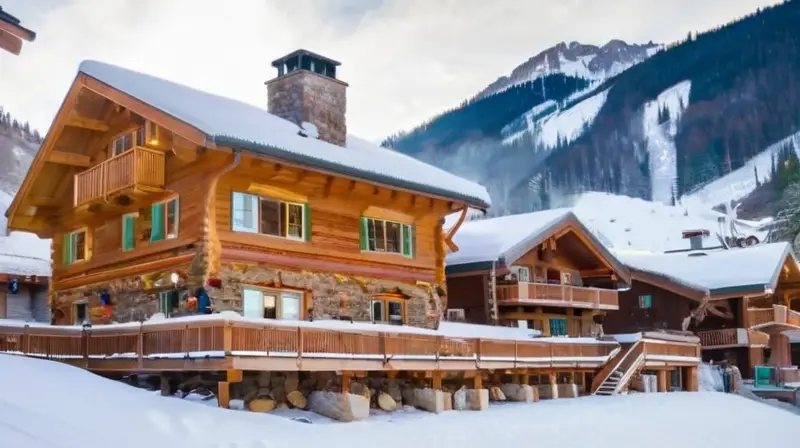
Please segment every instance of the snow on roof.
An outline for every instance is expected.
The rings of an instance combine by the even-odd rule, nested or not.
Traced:
[[[448,254],[446,260],[447,266],[479,262],[494,261],[501,259],[513,260],[527,252],[528,243],[572,215],[569,209],[554,209],[550,210],[480,220],[468,221],[464,222],[454,236],[452,241],[460,248],[457,252]]]
[[[794,258],[788,243],[781,243],[764,244],[746,248],[725,250],[696,251],[685,253],[653,254],[629,253],[621,252],[617,253],[618,258],[632,269],[659,276],[699,291],[711,293],[722,293],[728,290],[748,287],[757,288],[775,288],[777,280],[787,256]],[[696,255],[701,252],[707,255]]]
[[[80,64],[79,71],[131,96],[200,130],[214,139],[217,144],[253,151],[283,160],[397,187],[464,201],[475,206],[488,207],[491,201],[487,190],[482,186],[396,151],[380,147],[359,138],[348,136],[345,148],[320,140],[299,136],[300,127],[258,107],[198,90],[176,83],[116,66],[95,61],[85,61]]]
[[[51,276],[51,266],[50,262],[51,250],[51,239],[39,239],[36,235],[25,232],[11,232],[9,236],[5,236],[7,231],[4,213],[13,198],[0,190],[0,210],[3,210],[0,220],[0,254],[0,274],[6,274],[22,276],[34,276],[47,277]]]
[[[719,246],[720,242],[715,235],[719,230],[718,218],[724,215],[707,207],[693,205],[686,207],[668,205],[625,196],[599,192],[590,192],[580,195],[572,205],[573,213],[611,250],[644,250],[657,253],[673,250],[685,250],[690,248],[690,240],[682,238],[682,231],[689,229],[708,229],[712,234],[703,241],[704,246]],[[762,242],[768,232],[764,229],[760,229],[753,223],[742,220],[736,220],[737,229],[746,235],[756,235]]]

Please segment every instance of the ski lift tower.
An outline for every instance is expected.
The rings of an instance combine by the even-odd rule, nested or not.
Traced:
[[[35,32],[23,27],[19,19],[6,12],[0,6],[0,48],[9,52],[15,55],[19,55],[22,49],[23,41],[32,42],[35,40],[36,36]]]

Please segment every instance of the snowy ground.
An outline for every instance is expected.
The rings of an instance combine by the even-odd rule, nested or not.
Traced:
[[[450,412],[434,415],[416,411],[379,415],[364,422],[345,424],[300,423],[278,416],[219,409],[176,398],[166,398],[57,363],[0,354],[0,439],[3,447],[26,448],[162,447],[179,448],[257,448],[287,446],[366,447],[494,447],[509,444],[513,446],[536,444],[567,447],[652,447],[769,446],[788,445],[796,440],[797,415],[741,397],[708,392],[702,393],[641,394],[617,397],[595,397],[492,406],[488,412]]]

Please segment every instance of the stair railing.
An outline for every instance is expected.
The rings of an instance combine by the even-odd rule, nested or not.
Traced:
[[[644,345],[640,339],[627,349],[623,348],[613,357],[606,364],[594,378],[591,387],[591,394],[595,394],[602,384],[616,371],[617,371],[630,354],[636,351],[642,352]]]

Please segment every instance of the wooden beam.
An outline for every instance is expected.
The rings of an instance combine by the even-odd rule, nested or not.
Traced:
[[[65,126],[73,127],[95,131],[102,132],[107,132],[110,130],[110,126],[106,123],[100,120],[93,119],[82,117],[76,114],[77,113],[72,113],[65,124]]]
[[[22,40],[15,36],[0,29],[0,48],[9,52],[15,55],[19,55],[21,53],[22,45]],[[4,23],[1,20],[0,23]]]
[[[582,278],[603,277],[609,276],[613,274],[613,270],[606,268],[601,269],[581,270],[580,274]]]
[[[56,164],[74,166],[84,168],[89,168],[91,165],[91,161],[89,157],[84,155],[53,150],[49,155],[47,161]]]
[[[25,202],[30,205],[38,207],[58,207],[62,205],[59,200],[53,197],[43,196],[28,196]]]

